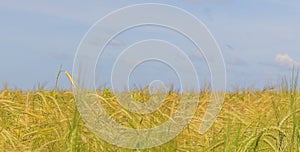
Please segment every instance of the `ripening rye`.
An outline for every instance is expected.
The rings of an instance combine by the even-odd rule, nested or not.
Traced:
[[[163,145],[149,149],[139,151],[216,151],[279,151],[300,151],[300,96],[295,79],[288,84],[282,84],[274,88],[267,88],[262,91],[252,90],[239,90],[227,93],[222,110],[215,123],[206,134],[202,135],[198,134],[198,128],[210,98],[210,93],[204,90],[200,93],[200,103],[194,117],[188,126],[174,139]],[[36,91],[11,90],[6,88],[0,92],[0,151],[113,151],[133,151],[135,150],[124,149],[111,145],[94,135],[86,126],[76,108],[73,94],[71,90],[62,90],[60,91],[40,89]],[[175,92],[170,92],[162,106],[154,113],[142,115],[130,112],[119,105],[113,93],[108,89],[98,90],[99,101],[104,107],[113,119],[125,126],[135,128],[149,128],[157,126],[168,120],[176,111],[180,95]],[[146,90],[141,90],[132,93],[132,97],[138,101],[142,102],[146,102],[149,97]],[[72,76],[67,74],[71,81],[72,83]]]

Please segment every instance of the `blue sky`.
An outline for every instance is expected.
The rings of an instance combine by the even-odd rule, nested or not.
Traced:
[[[31,0],[23,1],[9,0],[0,2],[0,16],[1,20],[0,29],[0,67],[1,71],[0,78],[0,88],[6,83],[13,88],[31,89],[39,83],[47,83],[47,88],[53,88],[55,84],[55,78],[61,64],[64,70],[72,71],[73,59],[80,41],[91,26],[98,20],[111,11],[132,4],[147,3],[163,3],[173,5],[186,10],[200,19],[208,28],[219,44],[225,60],[228,77],[228,88],[253,86],[259,88],[279,80],[290,73],[292,65],[300,66],[300,45],[299,41],[300,29],[300,0],[253,0],[249,1],[233,0],[197,0],[155,1],[135,0],[127,1],[123,0],[115,1],[102,0],[94,1],[37,1]],[[175,42],[179,45],[185,46],[187,42],[179,37],[175,39],[172,35],[166,31],[160,30],[168,34],[151,35],[153,29],[135,29],[116,38],[107,49],[103,63],[112,63],[113,57],[117,52],[136,41],[160,36],[166,40]],[[199,74],[204,82],[208,79],[206,64],[201,61],[201,55],[187,51],[190,57],[199,67]],[[100,77],[111,69],[109,65],[101,65],[99,61],[99,71],[98,85],[108,84],[108,77]],[[137,69],[136,76],[140,78],[135,80],[137,84],[155,78],[156,74],[141,77],[143,71]],[[63,75],[59,81],[63,89],[71,86]],[[161,68],[165,69],[160,65],[156,65]],[[131,39],[127,38],[129,34]]]

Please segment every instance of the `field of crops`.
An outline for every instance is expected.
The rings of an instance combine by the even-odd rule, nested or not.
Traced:
[[[210,93],[204,90],[200,94],[200,104],[195,116],[189,125],[176,138],[165,144],[151,149],[139,150],[140,151],[229,151],[300,151],[300,94],[297,88],[297,83],[294,81],[284,83],[276,87],[271,87],[263,90],[241,89],[227,93],[223,107],[221,112],[213,126],[206,134],[202,135],[197,133],[200,122],[210,97]],[[0,93],[0,151],[135,151],[117,147],[109,144],[99,138],[90,131],[85,125],[76,109],[74,97],[72,91],[68,90],[57,91],[53,90],[45,90],[41,88],[35,91],[12,90],[5,87]],[[106,102],[100,101],[110,114],[114,115],[115,120],[126,126],[134,128],[142,128],[152,127],[166,121],[173,111],[171,107],[177,104],[180,97],[176,92],[170,92],[164,103],[160,108],[159,112],[156,112],[151,115],[139,115],[129,113],[125,110],[115,101],[115,97],[108,88],[97,92],[99,95],[104,98]],[[136,93],[133,97],[142,102],[147,99],[147,95],[141,91]],[[116,110],[120,112],[115,114]]]

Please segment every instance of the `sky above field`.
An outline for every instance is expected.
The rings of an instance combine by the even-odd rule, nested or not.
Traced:
[[[0,4],[0,38],[1,42],[0,49],[0,67],[1,71],[0,78],[0,89],[6,82],[11,88],[32,89],[39,84],[46,84],[46,88],[53,88],[55,84],[55,79],[60,66],[63,65],[63,70],[72,71],[72,66],[77,47],[84,35],[95,22],[110,12],[119,8],[133,4],[148,3],[162,3],[177,6],[193,14],[205,24],[217,41],[222,51],[226,65],[228,83],[228,88],[243,87],[250,87],[261,88],[277,82],[284,76],[289,74],[293,65],[300,67],[300,0],[250,0],[246,1],[236,0],[192,0],[160,1],[156,0],[148,1],[144,0],[112,1],[107,0],[73,1],[53,1],[48,0],[40,1],[28,0],[24,1],[10,0],[2,0]],[[97,85],[103,86],[108,84],[110,79],[105,73],[109,72],[114,58],[120,51],[138,40],[155,37],[159,37],[165,40],[174,42],[179,45],[186,46],[186,41],[163,29],[154,29],[150,27],[137,29],[121,35],[111,42],[102,61],[98,62]],[[138,79],[133,79],[133,83],[144,84],[162,74],[158,77],[171,82],[176,80],[176,76],[167,73],[158,73],[166,68],[158,64],[154,66],[146,66],[137,68],[135,75]],[[197,71],[203,82],[209,81],[209,72],[201,54],[196,53],[187,47],[187,54],[197,66]],[[71,86],[65,76],[61,76],[59,83],[63,89]],[[157,35],[151,35],[153,30],[159,31]],[[142,75],[146,71],[151,74]]]

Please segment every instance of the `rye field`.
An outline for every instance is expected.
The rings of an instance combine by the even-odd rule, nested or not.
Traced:
[[[114,151],[119,152],[140,151],[144,152],[153,151],[173,152],[178,151],[189,151],[218,152],[222,151],[231,152],[255,151],[270,152],[295,152],[300,151],[300,93],[298,90],[298,77],[294,77],[290,80],[285,80],[280,84],[260,90],[250,89],[238,89],[228,92],[225,97],[225,101],[221,112],[213,126],[205,134],[201,135],[197,131],[210,98],[210,94],[209,89],[203,89],[199,94],[200,103],[194,117],[187,127],[174,139],[167,143],[160,146],[149,149],[135,150],[120,148],[110,144],[99,138],[88,129],[85,124],[76,108],[75,104],[74,93],[70,90],[47,90],[40,88],[33,91],[26,91],[14,89],[10,89],[6,87],[0,92],[0,151],[39,151],[43,152],[62,151]],[[97,90],[97,95],[101,97],[101,103],[106,109],[109,114],[117,121],[123,125],[134,128],[149,128],[160,124],[167,120],[175,110],[181,95],[175,91],[171,91],[158,111],[148,115],[141,115],[130,113],[121,107],[116,100],[115,95],[108,89]],[[145,90],[142,90],[132,93],[132,97],[141,102],[146,102],[149,96]]]

